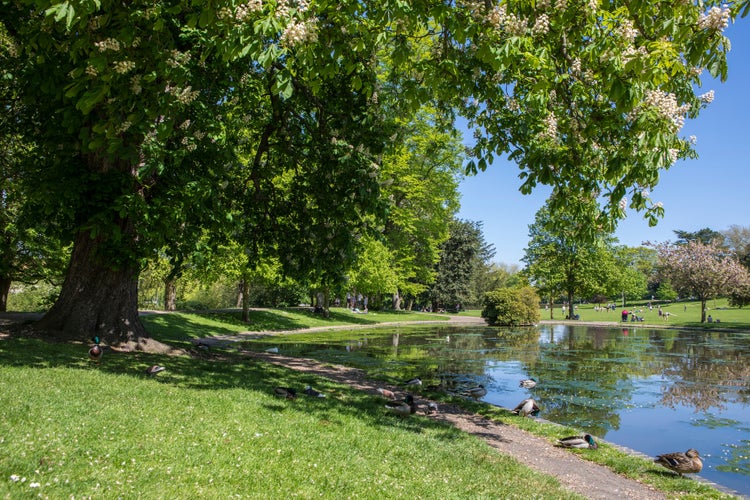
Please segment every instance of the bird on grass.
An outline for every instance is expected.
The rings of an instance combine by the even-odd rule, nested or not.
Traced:
[[[89,349],[88,354],[90,359],[100,365],[103,354],[103,349],[100,345],[100,339],[97,335],[92,338],[94,345]]]
[[[151,365],[153,366],[149,366],[146,370],[146,374],[150,376],[154,377],[159,373],[167,369],[163,366],[157,365]]]
[[[383,388],[377,388],[377,392],[378,392],[384,397],[388,399],[395,400],[396,396],[394,392],[390,390]]]
[[[702,470],[703,464],[698,451],[692,448],[684,452],[677,452],[659,455],[655,458],[654,462],[667,468],[677,473],[681,476],[687,473],[698,473]]]
[[[407,394],[404,400],[390,401],[385,404],[385,408],[391,413],[404,417],[416,413],[417,409],[417,406],[412,395]]]
[[[480,385],[468,389],[462,392],[463,395],[470,397],[476,400],[478,400],[487,394],[487,391],[484,385]]]
[[[563,447],[572,448],[576,448],[597,449],[598,445],[594,439],[590,434],[584,434],[586,435],[572,436],[564,438],[558,440],[558,444]]]
[[[278,397],[288,399],[296,399],[297,395],[296,390],[292,388],[284,387],[276,387],[274,390],[274,394]]]
[[[307,395],[313,397],[321,398],[325,398],[327,396],[326,395],[314,389],[310,386],[308,386],[310,385],[306,386],[303,392]]]
[[[537,416],[540,410],[535,400],[531,398],[528,398],[519,403],[517,407],[512,410],[512,412],[523,417],[532,416]]]
[[[414,385],[415,386],[421,386],[422,382],[421,378],[417,377],[411,379],[404,382],[404,385],[410,386]]]
[[[524,379],[520,381],[519,386],[519,387],[526,388],[530,389],[535,387],[537,384],[537,380],[533,378],[528,378],[530,379]]]
[[[429,401],[426,406],[426,414],[434,414],[438,413],[438,406],[435,402]]]

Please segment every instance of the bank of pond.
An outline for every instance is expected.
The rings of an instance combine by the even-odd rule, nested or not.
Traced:
[[[700,476],[748,496],[750,491],[750,332],[706,331],[645,328],[635,324],[608,326],[546,324],[527,328],[494,328],[482,326],[392,326],[373,329],[287,335],[262,338],[245,344],[253,350],[278,349],[281,354],[306,357],[365,369],[370,377],[394,384],[419,376],[424,384],[417,390],[459,396],[471,387],[483,385],[487,391],[480,401],[510,409],[526,398],[533,397],[541,407],[540,418],[575,428],[650,456],[693,448],[699,450],[705,464]],[[532,378],[538,383],[532,388],[522,387],[519,381]]]

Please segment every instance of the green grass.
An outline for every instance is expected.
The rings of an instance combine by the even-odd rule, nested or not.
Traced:
[[[743,308],[729,307],[726,299],[717,299],[707,302],[707,315],[711,314],[714,320],[719,319],[720,323],[700,323],[701,313],[700,302],[695,301],[668,303],[661,304],[662,311],[669,312],[669,317],[659,316],[656,302],[650,311],[646,303],[627,304],[625,308],[629,311],[637,311],[636,315],[644,317],[644,323],[632,323],[637,326],[645,324],[658,326],[699,328],[710,329],[733,329],[750,330],[750,308]],[[595,304],[579,304],[575,310],[580,316],[580,321],[595,321],[620,322],[622,307],[618,305],[614,312],[594,311]],[[560,306],[556,306],[554,310],[554,319],[560,321],[564,319]],[[550,310],[540,309],[541,320],[550,320]]]
[[[0,498],[81,498],[221,498],[233,496],[260,498],[312,497],[347,498],[474,498],[485,497],[528,498],[528,491],[538,491],[555,498],[576,498],[552,478],[537,473],[494,451],[481,440],[424,417],[399,418],[385,413],[382,399],[316,377],[230,355],[224,361],[106,352],[101,367],[92,366],[86,357],[87,345],[53,344],[37,340],[13,339],[0,342],[0,451]],[[292,402],[272,396],[276,385],[299,387],[309,384],[329,395],[324,399],[301,396]],[[153,379],[142,374],[146,366],[154,363],[165,364],[169,369]]]
[[[269,498],[295,496],[310,497],[393,498],[416,496],[431,498],[488,497],[527,498],[532,490],[546,497],[572,498],[555,479],[534,472],[509,457],[500,455],[478,439],[424,417],[401,419],[385,413],[382,400],[324,379],[236,356],[227,350],[221,360],[106,352],[101,368],[92,366],[86,357],[87,345],[57,344],[22,338],[0,341],[0,498],[65,497],[127,498],[144,497],[209,497],[246,496]],[[447,315],[407,313],[358,315],[337,309],[329,320],[299,309],[251,311],[251,325],[240,322],[238,313],[148,315],[143,319],[153,337],[182,347],[192,339],[249,330],[286,330],[319,326],[447,319]],[[695,480],[683,479],[650,462],[603,444],[598,452],[571,451],[680,498],[723,498],[720,492]],[[577,430],[510,415],[503,409],[442,396],[475,411],[554,440]],[[326,399],[279,400],[273,396],[273,386],[303,387],[309,384],[329,394]],[[721,309],[722,323],[710,326],[730,327],[750,323],[750,311]],[[169,368],[155,379],[144,376],[145,367],[157,363]],[[608,315],[580,305],[579,311],[585,321]],[[360,367],[376,377],[383,369],[371,360]],[[323,333],[295,335],[295,342]],[[687,303],[688,313],[695,313],[695,304]],[[331,330],[323,335],[334,339],[338,334]],[[608,316],[616,321],[619,311]]]

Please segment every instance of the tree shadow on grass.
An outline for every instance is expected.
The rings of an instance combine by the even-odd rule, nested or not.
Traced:
[[[231,353],[217,354],[210,359],[135,352],[123,353],[106,348],[100,364],[96,364],[88,358],[89,344],[77,343],[47,342],[41,339],[17,337],[0,341],[0,366],[42,369],[62,368],[99,371],[105,374],[120,376],[125,375],[189,390],[210,391],[237,389],[260,392],[272,398],[263,403],[270,411],[298,411],[311,414],[322,422],[336,421],[343,415],[355,417],[365,425],[384,427],[397,427],[421,434],[428,428],[434,428],[450,437],[452,432],[445,424],[419,416],[399,417],[387,412],[383,398],[347,386],[318,375],[303,372]],[[298,394],[295,400],[275,399],[274,388],[278,386],[295,388]],[[146,368],[155,364],[165,366],[166,370],[153,377],[146,374]],[[308,385],[325,394],[325,398],[310,397],[303,392]]]

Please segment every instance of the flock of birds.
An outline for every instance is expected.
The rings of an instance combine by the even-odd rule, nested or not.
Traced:
[[[679,474],[699,473],[703,466],[702,460],[698,451],[692,448],[684,452],[676,452],[657,455],[654,462]],[[408,392],[402,399],[398,399],[394,391],[384,388],[378,388],[377,392],[387,400],[384,406],[388,412],[401,417],[405,417],[417,413],[419,407],[413,395]],[[586,449],[598,449],[598,444],[590,434],[583,434],[558,439],[558,446],[569,448]],[[537,416],[541,410],[534,398],[526,398],[517,405],[511,412],[522,417]],[[100,343],[100,338],[96,336],[92,338],[93,343],[88,352],[90,360],[100,365],[104,350]],[[482,384],[462,390],[460,394],[478,401],[488,393],[486,387]],[[275,396],[286,399],[296,399],[297,391],[293,387],[274,387]],[[326,398],[325,394],[314,389],[310,386],[306,386],[302,392],[308,396],[318,398]],[[167,369],[160,365],[150,365],[145,372],[148,376],[154,376]],[[520,380],[519,386],[528,389],[533,389],[539,383],[533,378]],[[423,385],[421,378],[417,377],[402,383],[407,388],[417,388]],[[428,400],[424,410],[424,414],[433,414],[438,412],[437,404]]]
[[[679,474],[698,473],[702,470],[703,464],[699,452],[692,448],[684,452],[676,452],[657,455],[654,462]],[[396,400],[396,394],[388,389],[380,388],[376,390],[384,397],[390,400],[385,406],[388,411],[399,416],[405,416],[416,413],[418,407],[412,394],[407,394],[402,400]],[[591,434],[581,434],[562,438],[558,440],[558,446],[568,448],[597,450],[599,445]],[[540,413],[540,408],[536,401],[530,397],[521,401],[511,412],[522,417],[536,416]],[[477,401],[487,394],[486,386],[480,385],[461,390],[459,394],[473,399]],[[538,381],[534,378],[520,380],[519,386],[528,389],[536,388]],[[422,386],[421,378],[415,378],[405,382],[404,386]],[[429,401],[425,414],[437,412],[437,405]]]

